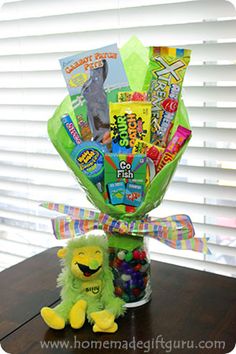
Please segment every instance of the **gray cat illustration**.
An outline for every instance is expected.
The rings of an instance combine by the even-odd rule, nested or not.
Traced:
[[[81,91],[86,101],[87,105],[87,110],[88,122],[94,138],[94,141],[102,142],[105,133],[109,131],[110,126],[109,121],[109,109],[106,94],[103,86],[107,76],[108,72],[108,65],[106,60],[102,60],[103,66],[91,70],[90,77],[84,84]]]

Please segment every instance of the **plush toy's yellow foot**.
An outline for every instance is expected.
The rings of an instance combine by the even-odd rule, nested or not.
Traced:
[[[64,328],[65,327],[65,323],[64,319],[57,314],[56,313],[54,310],[48,307],[43,307],[41,310],[41,315],[46,324],[51,328],[59,330]]]
[[[93,332],[96,332],[94,333],[98,332],[111,333],[115,333],[117,331],[118,327],[117,323],[115,321],[112,326],[106,329],[101,329],[100,326],[99,328],[97,324],[94,324],[93,328]]]
[[[113,314],[110,312],[106,310],[101,310],[103,311],[93,312],[90,315],[93,320],[94,320],[95,324],[96,325],[101,329],[105,330],[110,328],[114,323],[115,318]]]
[[[70,312],[69,318],[70,322],[72,328],[77,329],[81,328],[83,325],[85,321],[85,314],[87,306],[87,305],[86,301],[82,300],[80,300],[75,303]]]

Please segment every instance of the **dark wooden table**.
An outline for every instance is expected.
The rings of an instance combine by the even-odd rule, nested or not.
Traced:
[[[56,256],[57,247],[44,252],[0,273],[1,294],[0,299],[0,335],[2,348],[7,352],[14,354],[25,353],[29,354],[48,353],[58,354],[63,353],[123,353],[180,353],[184,354],[193,353],[227,353],[232,350],[236,341],[236,279],[216,275],[158,262],[152,262],[152,285],[153,293],[151,302],[141,307],[129,310],[125,317],[118,319],[119,330],[114,334],[93,333],[91,326],[87,323],[81,330],[72,330],[69,326],[60,332],[47,328],[39,314],[42,306],[53,306],[59,302],[59,291],[56,287],[56,277],[60,270],[59,262]]]

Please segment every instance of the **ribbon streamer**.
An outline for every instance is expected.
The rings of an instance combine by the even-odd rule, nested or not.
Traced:
[[[84,234],[89,231],[96,230],[102,230],[106,233],[111,234],[113,233],[123,235],[124,238],[127,235],[135,237],[145,237],[143,236],[154,238],[172,248],[182,250],[191,250],[206,254],[210,254],[210,251],[207,245],[207,240],[205,237],[201,238],[194,237],[195,233],[190,217],[182,214],[171,216],[164,218],[155,218],[147,217],[146,219],[133,221],[117,220],[106,214],[87,209],[79,208],[67,205],[47,202],[41,204],[41,206],[50,210],[53,210],[67,215],[65,216],[53,218],[52,223],[54,234],[57,239],[70,239]]]

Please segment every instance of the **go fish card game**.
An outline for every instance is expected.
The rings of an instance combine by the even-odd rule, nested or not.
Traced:
[[[104,163],[105,171],[104,177],[105,187],[106,192],[105,195],[106,202],[115,205],[122,204],[137,207],[141,204],[144,196],[145,185],[146,175],[146,156],[142,154],[118,154],[110,153],[105,155]]]

